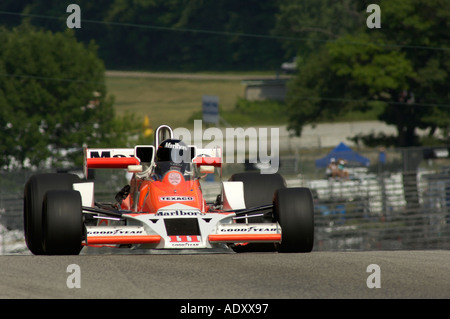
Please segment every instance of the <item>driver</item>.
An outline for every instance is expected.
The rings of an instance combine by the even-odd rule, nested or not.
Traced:
[[[167,172],[171,170],[175,170],[180,171],[183,176],[191,161],[191,157],[190,150],[185,143],[178,139],[165,139],[159,146],[156,155],[156,160],[155,173],[157,174],[158,178],[162,178]]]

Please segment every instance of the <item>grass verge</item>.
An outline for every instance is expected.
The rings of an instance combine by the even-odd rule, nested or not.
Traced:
[[[173,127],[189,127],[189,121],[193,115],[197,113],[201,114],[202,106],[202,95],[215,95],[219,97],[220,108],[224,112],[230,112],[234,109],[237,99],[243,97],[244,91],[244,87],[239,80],[204,80],[182,79],[168,79],[121,77],[116,77],[108,76],[106,80],[108,91],[115,99],[114,107],[117,115],[121,116],[128,113],[132,113],[136,114],[138,118],[143,118],[148,114],[151,124],[154,128],[162,124],[167,124]]]

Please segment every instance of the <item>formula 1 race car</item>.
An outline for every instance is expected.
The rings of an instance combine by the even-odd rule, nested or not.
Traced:
[[[278,174],[261,174],[257,172],[234,173],[228,181],[221,181],[221,192],[213,202],[206,202],[199,179],[215,171],[215,167],[221,169],[222,157],[221,148],[199,149],[174,138],[172,129],[164,124],[155,131],[155,145],[141,145],[130,148],[91,149],[85,148],[84,179],[69,173],[53,173],[33,175],[27,182],[24,189],[24,224],[25,240],[30,251],[37,255],[78,255],[84,246],[144,249],[200,249],[223,248],[236,251],[255,251],[268,249],[280,252],[309,252],[313,249],[314,231],[314,212],[312,196],[309,188],[287,188],[285,180]],[[112,203],[97,203],[94,198],[94,183],[87,178],[88,170],[102,168],[126,169],[133,174],[128,184],[119,191]]]

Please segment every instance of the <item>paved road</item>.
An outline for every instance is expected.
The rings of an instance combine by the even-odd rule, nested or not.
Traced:
[[[249,253],[245,254],[168,254],[116,255],[106,254],[71,256],[0,256],[0,298],[132,298],[199,299],[222,298],[231,299],[262,298],[277,299],[306,298],[450,298],[450,251],[369,251],[367,252],[315,252],[308,254]],[[381,288],[368,288],[367,279],[374,276],[376,272],[367,272],[367,267],[372,264],[378,264]],[[79,266],[79,278],[80,288],[68,288],[67,280],[77,273],[67,272],[67,267],[73,263]]]

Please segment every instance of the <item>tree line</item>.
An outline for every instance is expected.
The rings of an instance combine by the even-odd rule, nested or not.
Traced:
[[[397,127],[397,136],[358,136],[368,145],[416,146],[426,142],[417,137],[417,128],[428,130],[430,138],[438,136],[436,143],[449,143],[450,122],[449,83],[450,61],[450,41],[448,34],[450,19],[448,0],[377,0],[381,11],[381,28],[369,28],[367,7],[371,1],[349,0],[245,0],[100,0],[96,1],[80,0],[17,1],[3,0],[0,4],[0,107],[1,167],[23,166],[27,163],[40,166],[51,155],[59,154],[59,161],[75,161],[67,151],[87,142],[90,146],[115,141],[114,145],[125,144],[127,135],[135,129],[128,121],[120,120],[114,115],[113,100],[107,99],[104,77],[104,69],[127,69],[177,71],[231,70],[274,70],[288,57],[296,57],[297,73],[289,83],[284,112],[289,116],[289,127],[299,135],[304,126],[321,121],[331,121],[344,114],[378,109],[378,119]],[[66,26],[67,5],[77,3],[81,9],[81,28],[70,30]]]
[[[384,0],[376,1],[380,9],[380,28],[370,28],[368,6],[371,1],[344,0],[340,1],[322,0],[293,0],[281,6],[276,28],[290,36],[306,39],[302,41],[286,43],[286,48],[297,53],[298,74],[290,84],[287,104],[291,127],[299,135],[304,125],[320,121],[330,121],[342,115],[357,111],[364,112],[377,107],[379,120],[397,126],[397,136],[389,136],[385,134],[355,137],[372,146],[378,145],[404,147],[422,145],[426,143],[450,143],[450,92],[449,88],[450,62],[450,38],[447,33],[450,28],[450,5],[448,0]],[[429,136],[419,140],[417,129],[427,130]]]
[[[0,51],[0,169],[14,169],[28,167],[57,167],[77,164],[81,166],[83,157],[82,146],[105,146],[112,143],[126,145],[130,136],[138,131],[131,117],[120,119],[115,116],[112,98],[107,96],[104,76],[105,70],[104,64],[97,56],[97,46],[93,43],[88,45],[78,42],[71,31],[53,33],[49,31],[36,30],[27,24],[11,30],[0,27],[0,40],[2,44]]]
[[[37,27],[54,32],[62,32],[66,27],[66,9],[69,4],[76,3],[80,6],[82,26],[75,34],[78,40],[87,44],[93,39],[99,46],[98,54],[108,69],[135,69],[185,71],[214,70],[266,70],[275,69],[283,62],[284,52],[280,41],[250,35],[270,35],[275,25],[276,15],[278,11],[278,1],[240,0],[217,0],[213,1],[195,0],[102,0],[95,1],[85,0],[57,0],[39,1],[25,0],[18,2],[14,0],[4,0],[0,5],[0,11],[18,12],[23,15],[2,15],[2,21],[9,26],[14,26],[26,21]]]

